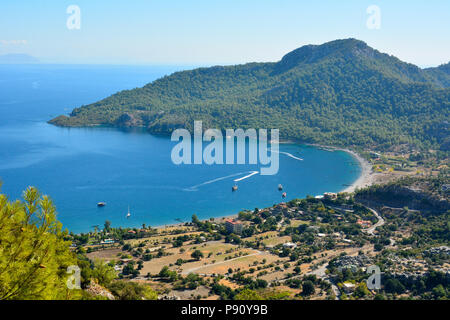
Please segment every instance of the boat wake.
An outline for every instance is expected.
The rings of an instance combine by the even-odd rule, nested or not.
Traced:
[[[249,172],[251,173],[245,176],[234,180],[234,182],[238,182],[246,179],[249,178],[254,175],[259,173],[259,171],[251,171],[253,172]]]
[[[197,185],[192,186],[188,188],[182,189],[185,191],[198,191],[198,188],[203,186],[217,182],[223,180],[228,179],[245,174],[248,174],[245,176],[234,180],[234,182],[238,182],[248,178],[260,172],[256,171],[248,171],[246,172],[242,172],[222,177],[207,181]]]
[[[281,151],[277,151],[271,150],[271,152],[276,153],[282,154],[294,159],[299,161],[303,161],[304,159],[297,157],[290,153]]]

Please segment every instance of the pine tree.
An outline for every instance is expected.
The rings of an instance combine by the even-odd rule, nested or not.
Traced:
[[[77,260],[75,254],[70,251],[70,242],[65,240],[67,233],[62,231],[62,224],[56,220],[56,209],[49,197],[40,195],[39,190],[30,186],[23,194],[23,201],[10,202],[5,195],[0,194],[0,300],[14,299],[18,300],[37,299],[76,299],[81,297],[81,290],[70,290],[67,285],[68,277],[67,268],[72,265],[76,265]]]

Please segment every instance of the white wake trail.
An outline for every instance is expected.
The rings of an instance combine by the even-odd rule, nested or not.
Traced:
[[[271,150],[271,152],[276,153],[283,154],[289,157],[299,161],[303,161],[305,159],[300,158],[295,156],[290,153],[286,152],[278,151]]]
[[[259,171],[251,171],[253,172],[249,172],[251,173],[245,176],[234,180],[234,182],[238,182],[246,179],[251,177],[251,176],[255,175],[259,173]]]
[[[185,191],[197,191],[198,188],[202,186],[210,184],[223,180],[231,178],[245,174],[250,173],[249,175],[239,179],[233,181],[240,181],[259,172],[252,171],[248,171],[246,172],[242,172],[226,176],[217,178],[212,180],[210,180],[200,184],[192,186],[188,188],[182,189]]]

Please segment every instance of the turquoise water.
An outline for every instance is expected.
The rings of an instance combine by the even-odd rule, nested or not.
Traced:
[[[72,108],[98,100],[120,90],[137,87],[181,68],[179,67],[68,66],[39,65],[16,66],[0,66],[0,178],[3,182],[2,193],[6,193],[11,199],[19,198],[23,190],[30,185],[38,187],[42,192],[51,196],[58,209],[58,217],[65,227],[74,232],[88,231],[95,225],[102,226],[105,220],[110,220],[113,226],[139,226],[144,223],[153,226],[175,223],[177,218],[187,222],[195,212],[200,218],[217,217],[236,213],[243,209],[261,208],[283,201],[277,187],[281,183],[287,193],[287,200],[297,198],[342,190],[357,179],[361,171],[356,159],[342,151],[330,152],[313,147],[290,144],[280,145],[280,166],[278,174],[273,176],[262,176],[258,174],[238,182],[239,190],[231,193],[233,181],[260,169],[257,165],[173,165],[170,158],[172,147],[176,144],[168,138],[153,136],[140,129],[125,130],[108,128],[59,128],[46,124],[47,120],[57,115],[70,112]],[[107,202],[107,207],[97,208],[96,204],[101,201]],[[132,215],[127,220],[128,205]]]

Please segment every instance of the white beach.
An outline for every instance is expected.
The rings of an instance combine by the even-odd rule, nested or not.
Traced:
[[[350,186],[349,186],[340,192],[354,192],[357,188],[360,189],[369,186],[373,184],[373,180],[372,167],[370,163],[359,155],[359,154],[353,151],[346,149],[338,149],[349,153],[353,155],[358,161],[360,165],[362,170],[360,175],[358,179]]]

